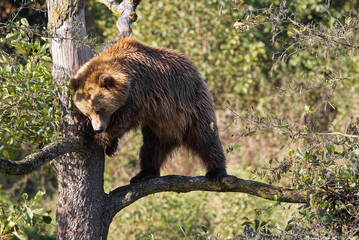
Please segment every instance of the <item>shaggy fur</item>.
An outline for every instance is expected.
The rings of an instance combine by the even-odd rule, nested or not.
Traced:
[[[94,132],[90,135],[98,144],[106,149],[106,153],[111,156],[116,150],[118,138],[131,129],[140,126],[143,134],[143,144],[140,151],[140,160],[141,172],[131,179],[131,183],[159,176],[161,167],[172,150],[180,145],[184,145],[200,156],[207,171],[206,177],[212,180],[219,179],[227,175],[225,167],[225,158],[219,138],[213,103],[207,85],[192,62],[181,54],[172,50],[152,47],[143,44],[132,38],[123,38],[84,65],[70,81],[74,95],[73,99],[77,108],[90,119]]]

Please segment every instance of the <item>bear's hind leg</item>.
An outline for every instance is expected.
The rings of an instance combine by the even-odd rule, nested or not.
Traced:
[[[217,134],[218,130],[216,125],[214,123],[214,128],[211,129],[210,124],[207,125],[209,126],[193,127],[189,131],[186,140],[186,145],[196,153],[201,159],[207,171],[206,178],[212,181],[221,179],[227,175],[225,161],[225,157],[221,143]]]
[[[130,183],[135,183],[147,180],[148,179],[155,178],[160,176],[160,169],[164,162],[165,162],[166,158],[170,153],[177,145],[174,141],[161,142],[154,132],[147,126],[143,126],[141,130],[142,130],[143,140],[143,144],[140,150],[140,165],[141,171],[134,177],[130,181]]]

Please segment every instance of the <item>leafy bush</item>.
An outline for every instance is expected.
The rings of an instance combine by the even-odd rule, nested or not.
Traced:
[[[30,25],[23,17],[20,21],[9,21],[0,25],[0,146],[0,156],[13,160],[21,159],[28,153],[40,148],[58,136],[58,130],[61,120],[60,106],[58,100],[58,93],[62,86],[55,86],[52,80],[51,71],[52,62],[50,57],[48,40],[45,32],[41,28]],[[50,223],[52,221],[47,211],[35,207],[44,192],[38,192],[39,184],[44,189],[51,189],[50,195],[56,184],[53,174],[49,174],[50,169],[45,167],[24,177],[0,175],[0,181],[3,189],[0,193],[1,226],[0,239],[53,239],[42,234]],[[27,194],[21,194],[25,191],[31,194],[37,194],[34,198],[30,199]]]
[[[1,28],[3,36],[0,41],[0,80],[1,84],[0,93],[1,102],[0,107],[0,155],[12,160],[16,158],[17,151],[26,148],[40,148],[45,144],[49,143],[54,137],[58,136],[58,129],[61,119],[60,108],[58,98],[59,89],[63,86],[57,86],[53,83],[51,75],[51,60],[49,52],[49,44],[47,38],[36,36],[36,34],[40,34],[37,28],[30,26],[25,18],[15,22],[10,22]]]
[[[0,218],[0,239],[21,239],[19,240],[28,239],[40,239],[44,240],[49,239],[54,239],[54,238],[47,236],[42,233],[42,229],[43,225],[50,224],[52,223],[52,219],[49,215],[50,212],[45,210],[41,208],[34,208],[38,202],[46,192],[40,191],[33,198],[29,198],[25,192],[22,196],[24,201],[18,204],[10,203],[3,194],[4,193],[0,192],[0,209],[1,213]]]

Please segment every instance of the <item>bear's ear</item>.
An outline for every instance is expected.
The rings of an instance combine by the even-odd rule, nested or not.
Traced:
[[[99,85],[100,87],[109,88],[113,86],[114,84],[114,79],[108,74],[104,73],[99,76]]]
[[[74,93],[79,87],[79,81],[77,79],[73,78],[71,78],[69,82],[69,85],[72,91],[73,89]]]

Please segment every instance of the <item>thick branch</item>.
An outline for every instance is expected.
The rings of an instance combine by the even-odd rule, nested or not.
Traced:
[[[312,190],[301,190],[281,188],[255,181],[241,179],[234,176],[229,176],[220,181],[211,182],[204,177],[191,177],[172,175],[162,177],[153,179],[140,183],[127,185],[116,189],[109,193],[109,197],[108,212],[113,216],[123,208],[131,204],[139,199],[148,195],[160,192],[166,192],[170,191],[180,193],[184,193],[192,191],[204,191],[227,192],[237,192],[246,193],[266,199],[275,201],[293,203],[304,203],[309,202],[310,195],[322,195],[324,192]]]
[[[28,173],[33,171],[38,168],[42,165],[60,156],[71,152],[88,153],[91,149],[85,145],[81,139],[77,138],[61,138],[56,141],[50,144],[40,150],[39,151],[28,156],[24,159],[19,161],[13,161],[2,158],[0,158],[0,172],[11,175],[20,175]]]

